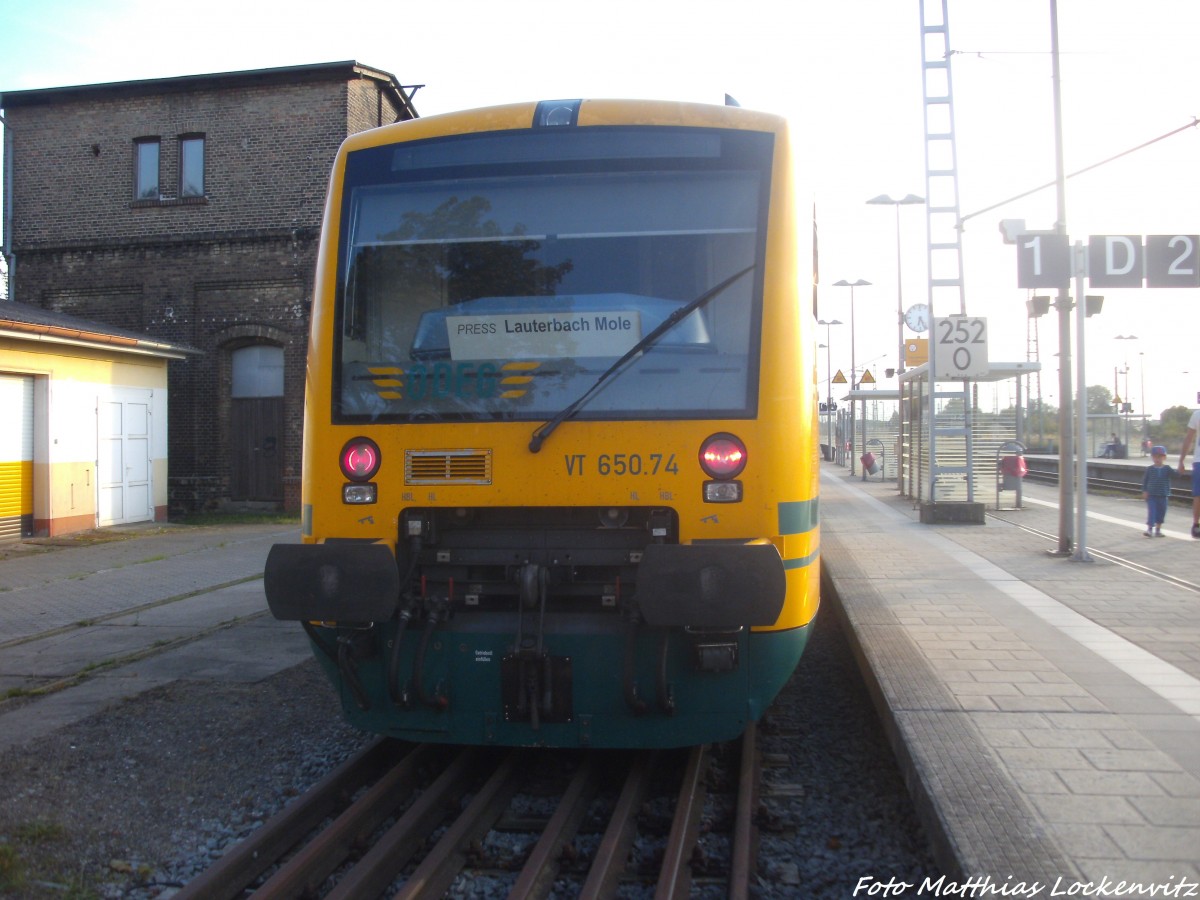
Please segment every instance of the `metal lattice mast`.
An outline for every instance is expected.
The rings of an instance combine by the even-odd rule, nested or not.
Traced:
[[[943,316],[957,314],[966,315],[959,205],[959,199],[947,4],[947,0],[920,0],[924,105],[924,128],[926,175],[929,293],[931,306]]]
[[[947,0],[920,0],[925,159],[926,165],[928,293],[931,316],[966,315],[961,235]],[[936,391],[936,335],[931,336],[929,409],[930,501],[959,499],[944,491],[939,498],[939,478],[947,475],[947,485],[966,483],[966,501],[974,500],[971,391],[965,380],[960,391],[942,392]],[[961,400],[962,420],[950,415],[938,421],[937,400]],[[939,452],[938,439],[945,439]]]

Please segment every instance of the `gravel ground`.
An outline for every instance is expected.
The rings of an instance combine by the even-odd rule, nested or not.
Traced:
[[[825,608],[798,669],[764,721],[759,742],[764,761],[764,815],[760,817],[759,877],[761,898],[850,898],[860,877],[867,876],[887,882],[890,877],[920,885],[925,876],[939,876],[927,836],[921,826],[834,609]]]
[[[341,722],[335,698],[313,660],[251,686],[180,681],[148,692],[0,758],[0,895],[8,899],[164,897],[214,859],[227,844],[243,836],[369,739]]]
[[[214,860],[228,843],[240,839],[369,738],[342,724],[333,694],[312,661],[253,686],[179,682],[147,693],[0,759],[0,895],[19,900],[50,898],[163,898]],[[917,881],[937,870],[833,611],[825,610],[796,676],[777,702],[761,732],[765,782],[757,896],[764,898],[848,898],[861,875]],[[457,896],[487,897],[486,885],[477,882]]]

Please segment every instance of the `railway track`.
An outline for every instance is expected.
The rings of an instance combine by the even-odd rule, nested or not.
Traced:
[[[747,897],[754,870],[759,763],[755,728],[750,728],[739,743],[654,752],[496,750],[407,744],[385,738],[373,742],[294,801],[174,896],[179,900],[215,900],[247,896],[263,900],[288,897],[357,898],[430,898],[443,896],[457,878],[486,876],[509,884],[509,897],[546,897],[553,890],[588,899],[613,897],[624,880],[653,885],[656,899],[694,897],[694,880],[715,886],[720,896]]]
[[[1087,481],[1089,491],[1100,491],[1137,496],[1141,496],[1141,471],[1136,469],[1129,470],[1128,477],[1120,477],[1125,470],[1103,470],[1110,474],[1096,475],[1089,465]],[[1048,484],[1058,484],[1057,462],[1049,459],[1036,460],[1026,456],[1028,468],[1026,479],[1037,483]],[[1191,503],[1192,499],[1190,479],[1175,475],[1173,479],[1170,500]]]

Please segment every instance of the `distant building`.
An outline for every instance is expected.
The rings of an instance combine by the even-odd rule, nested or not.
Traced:
[[[3,213],[13,300],[202,350],[170,364],[169,503],[176,512],[254,503],[298,509],[306,342],[319,228],[332,161],[341,140],[353,133],[417,116],[409,96],[391,74],[351,61],[306,66],[0,93],[7,130],[5,169],[12,193]]]

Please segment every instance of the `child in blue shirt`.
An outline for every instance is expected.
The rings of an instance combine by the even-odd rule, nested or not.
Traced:
[[[1147,530],[1143,533],[1147,537],[1163,537],[1161,527],[1164,521],[1171,484],[1171,469],[1165,465],[1166,450],[1164,446],[1158,445],[1151,448],[1152,464],[1145,469],[1142,485],[1143,491],[1142,495],[1147,504]]]

